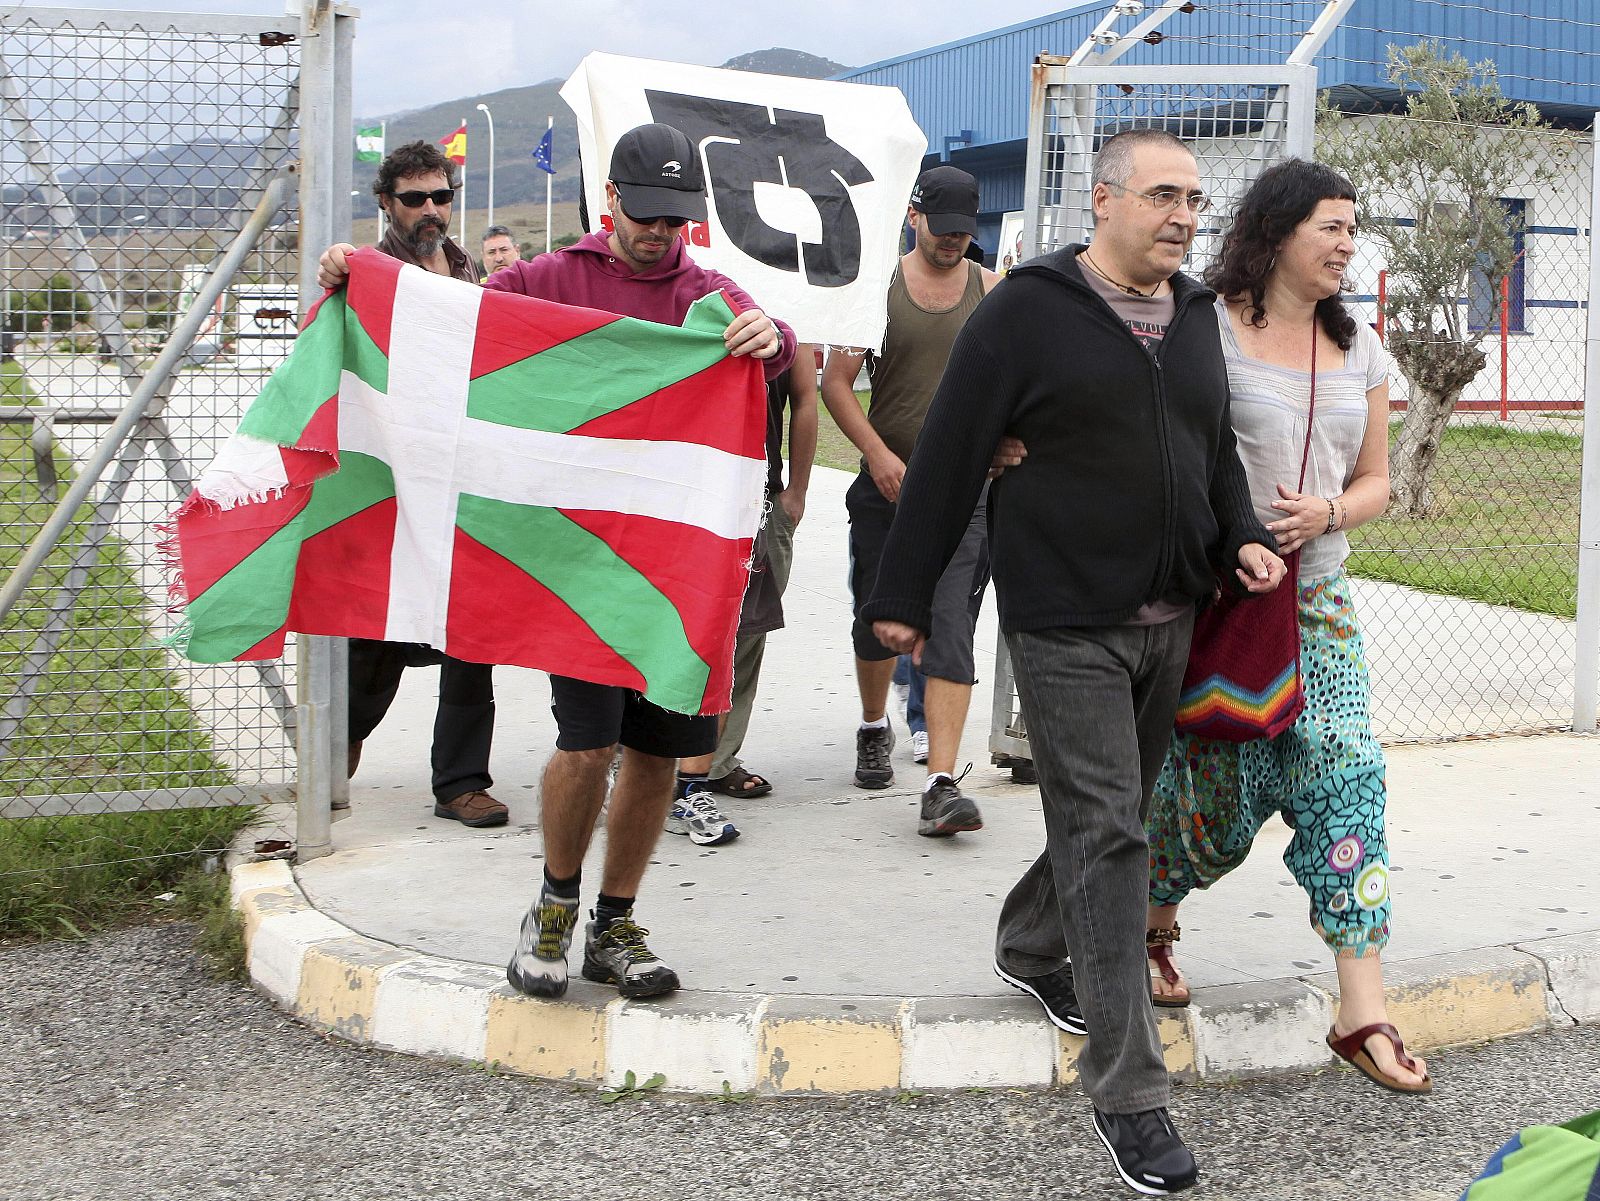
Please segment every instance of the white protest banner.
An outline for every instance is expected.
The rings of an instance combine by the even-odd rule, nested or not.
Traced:
[[[638,125],[659,121],[683,131],[700,152],[707,180],[709,221],[688,231],[694,260],[728,275],[774,315],[787,320],[804,341],[878,348],[886,325],[886,294],[899,251],[899,233],[927,143],[898,89],[768,75],[590,53],[560,91],[577,116],[591,229],[608,226],[603,189],[612,149],[620,135]]]

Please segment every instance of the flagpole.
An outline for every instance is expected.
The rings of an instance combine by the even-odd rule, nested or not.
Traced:
[[[463,155],[461,185],[461,202],[460,206],[461,216],[460,237],[463,250],[470,256],[468,232],[468,221],[469,211],[467,205],[467,168],[465,148],[463,146]],[[468,119],[463,118],[460,127],[464,130]]]
[[[382,240],[386,233],[386,212],[380,202],[378,217],[378,240]],[[386,120],[380,122],[380,139],[385,155],[387,150],[386,131]]]
[[[552,194],[553,174],[546,172],[547,203],[546,208],[546,253],[550,253],[552,248],[552,233],[551,228],[552,206]],[[553,116],[549,116],[547,123],[547,135],[553,128]]]

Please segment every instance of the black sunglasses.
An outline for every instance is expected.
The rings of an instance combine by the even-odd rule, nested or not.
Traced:
[[[637,217],[623,209],[624,214],[631,221],[642,226],[650,226],[660,221],[665,221],[669,229],[679,229],[688,223],[688,219],[676,216],[654,217]]]
[[[455,188],[446,188],[432,191],[422,191],[390,192],[391,196],[406,207],[412,209],[420,208],[424,203],[431,199],[436,206],[443,207],[453,203]]]

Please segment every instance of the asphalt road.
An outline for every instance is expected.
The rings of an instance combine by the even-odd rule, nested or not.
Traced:
[[[1112,1181],[1080,1093],[1005,1090],[859,1099],[717,1101],[656,1096],[603,1105],[595,1093],[368,1050],[328,1040],[289,1021],[247,988],[210,979],[191,949],[187,926],[124,929],[91,940],[0,950],[0,1196],[7,1201],[115,1201],[152,1198],[374,1201],[389,1198],[629,1201],[650,1198],[816,1201],[1132,1197]],[[1563,1120],[1600,1105],[1600,1028],[1576,1028],[1431,1057],[1438,1089],[1430,1099],[1393,1097],[1342,1073],[1230,1086],[1179,1087],[1173,1116],[1202,1161],[1203,1181],[1189,1196],[1217,1201],[1454,1200],[1495,1147],[1525,1123]]]

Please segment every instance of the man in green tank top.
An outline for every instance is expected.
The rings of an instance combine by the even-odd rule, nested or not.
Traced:
[[[838,426],[862,453],[862,471],[848,491],[852,591],[857,608],[871,596],[882,548],[893,519],[901,480],[958,331],[999,277],[966,257],[977,229],[978,185],[970,173],[940,165],[922,173],[913,192],[907,218],[914,235],[914,247],[900,259],[888,293],[888,324],[880,354],[847,347],[831,347],[822,382],[823,399]],[[984,507],[980,501],[960,547],[938,584],[933,632],[920,665],[925,677],[926,744],[913,740],[914,758],[928,764],[918,832],[934,838],[982,828],[978,806],[960,791],[954,772],[974,681],[973,633],[989,572]],[[854,782],[864,788],[884,789],[895,781],[890,756],[895,738],[885,709],[896,657],[858,617],[852,631],[861,711]],[[864,360],[872,386],[870,407],[864,412],[852,389]]]

